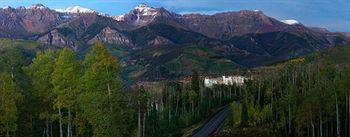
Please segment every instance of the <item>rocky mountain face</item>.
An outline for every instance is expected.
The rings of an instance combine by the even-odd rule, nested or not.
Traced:
[[[49,30],[60,24],[65,22],[63,18],[56,12],[42,5],[38,4],[27,8],[23,7],[13,8],[9,7],[0,9],[0,24],[1,36],[3,37],[18,38],[22,38],[27,37],[31,35],[37,34],[44,33]]]
[[[266,15],[261,11],[254,11],[244,10],[236,12],[232,12],[218,13],[213,15],[187,14],[182,15],[171,12],[163,8],[154,8],[142,3],[126,14],[119,16],[110,16],[105,14],[101,14],[93,10],[77,6],[69,7],[65,9],[60,9],[52,10],[39,3],[30,7],[23,7],[13,8],[9,7],[0,9],[0,36],[10,38],[20,38],[36,40],[48,44],[63,46],[67,45],[72,46],[79,44],[90,44],[97,40],[101,40],[110,43],[129,46],[137,46],[134,41],[130,41],[133,37],[127,36],[128,33],[131,33],[138,29],[143,29],[153,24],[165,24],[175,28],[181,29],[198,33],[213,39],[227,40],[233,37],[242,36],[248,34],[257,34],[273,32],[287,32],[301,34],[308,34],[318,36],[326,36],[331,33],[317,28],[306,27],[294,20],[279,21]],[[152,39],[147,43],[154,43],[158,45],[164,43],[177,43],[166,40],[159,36],[157,40]],[[340,33],[335,36],[343,37]],[[328,43],[334,43],[332,40]]]
[[[17,38],[35,40],[47,44],[51,45],[64,46],[75,47],[82,43],[85,44],[92,40],[98,33],[102,33],[107,26],[116,30],[123,30],[123,28],[128,28],[126,23],[116,21],[110,17],[100,15],[96,12],[92,10],[76,6],[68,8],[64,10],[53,10],[46,7],[40,4],[37,4],[30,7],[20,7],[16,8],[8,7],[0,9],[0,36],[4,38]]]
[[[219,14],[210,15],[190,14],[181,16],[180,19],[182,23],[189,27],[192,30],[205,35],[209,37],[221,39],[229,38],[235,36],[240,36],[245,34],[254,33],[264,33],[269,32],[280,31],[288,27],[288,25],[267,16],[260,11],[252,11],[242,10],[244,11],[235,12],[217,13]]]
[[[133,44],[125,34],[121,33],[118,31],[109,27],[105,27],[107,28],[102,29],[102,31],[100,32],[90,40],[89,39],[88,44],[93,44],[97,42],[99,40],[107,43],[111,43],[119,45],[124,45],[132,48]]]
[[[307,27],[295,20],[286,20],[280,21],[266,15],[261,11],[251,11],[247,10],[219,13],[212,15],[190,14],[178,14],[162,8],[154,8],[142,3],[128,13],[118,16],[111,16],[97,12],[93,10],[77,6],[69,7],[65,9],[50,9],[40,4],[29,7],[22,7],[14,8],[8,7],[0,9],[0,38],[16,38],[32,40],[49,45],[54,45],[62,47],[70,47],[79,52],[97,41],[102,41],[114,46],[111,50],[117,56],[124,59],[125,63],[136,67],[125,69],[131,77],[147,77],[152,75],[169,76],[177,76],[185,73],[193,68],[197,68],[204,71],[213,71],[216,62],[220,62],[217,66],[224,65],[232,67],[247,67],[264,65],[291,58],[304,55],[336,45],[349,43],[349,37],[343,33],[333,33],[321,28]],[[179,64],[186,64],[185,68],[179,67]]]

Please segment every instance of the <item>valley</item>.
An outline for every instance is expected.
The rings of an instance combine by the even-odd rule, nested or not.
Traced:
[[[101,41],[107,43],[110,48],[126,65],[125,76],[128,80],[139,79],[150,80],[174,78],[188,75],[192,69],[213,73],[225,73],[230,68],[246,68],[267,65],[305,55],[337,45],[349,43],[349,37],[340,33],[335,33],[313,27],[307,27],[300,23],[288,24],[268,16],[261,11],[251,11],[247,10],[219,13],[212,15],[188,14],[180,15],[162,8],[155,8],[145,4],[141,4],[126,14],[119,16],[111,16],[99,13],[93,10],[80,7],[73,7],[67,10],[54,10],[39,4],[27,8],[23,7],[15,8],[9,7],[0,9],[0,19],[5,21],[0,26],[1,33],[0,37],[7,38],[17,38],[31,40],[57,47],[68,47],[77,52],[85,52],[94,42]],[[223,66],[221,70],[217,70],[218,66]],[[35,23],[35,28],[29,25]],[[28,14],[34,14],[29,18]],[[82,8],[81,12],[77,9]],[[185,66],[181,67],[179,63]]]
[[[350,136],[350,111],[350,38],[347,32],[334,32],[323,28],[306,25],[301,21],[290,19],[283,20],[273,17],[261,10],[220,11],[212,14],[175,12],[173,8],[154,7],[141,2],[127,12],[120,15],[111,15],[81,6],[72,6],[65,8],[54,8],[41,4],[34,4],[30,6],[6,7],[0,9],[0,137],[175,137],[186,136],[205,137],[209,136],[222,137],[277,137],[281,136],[292,137],[302,136],[335,137]]]

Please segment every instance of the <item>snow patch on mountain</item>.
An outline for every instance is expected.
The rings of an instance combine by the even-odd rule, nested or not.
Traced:
[[[114,20],[119,21],[124,21],[124,16],[126,15],[119,15],[121,16],[116,16],[112,17]]]
[[[86,8],[79,6],[71,6],[73,7],[69,7],[65,9],[56,9],[54,10],[58,12],[71,13],[95,13],[96,11]]]
[[[98,15],[106,17],[110,17],[110,15],[105,13],[98,13]]]
[[[297,20],[291,19],[287,19],[289,20],[282,20],[280,21],[286,24],[291,25],[300,24]]]

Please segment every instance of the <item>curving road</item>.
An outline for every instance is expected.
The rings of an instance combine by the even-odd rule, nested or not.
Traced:
[[[207,137],[211,135],[221,127],[228,116],[229,116],[231,109],[229,105],[228,105],[226,106],[225,106],[212,117],[209,121],[204,124],[198,132],[193,135],[193,137]]]

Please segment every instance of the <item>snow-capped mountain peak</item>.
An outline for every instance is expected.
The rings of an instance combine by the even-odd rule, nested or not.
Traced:
[[[138,12],[140,15],[145,16],[153,16],[157,14],[157,10],[154,8],[150,7],[146,4],[144,3],[139,4],[136,8],[135,6],[134,11]]]
[[[152,7],[151,7],[144,3],[142,3],[137,6],[131,11],[129,13],[117,16],[114,16],[113,19],[119,21],[132,20],[136,23],[134,24],[143,24],[150,21],[151,20],[153,20],[158,14],[160,12],[159,9]]]
[[[6,6],[1,9],[11,9],[13,7],[7,6]]]
[[[280,21],[286,24],[291,25],[300,24],[297,20],[291,19],[287,19],[289,20],[282,20]]]
[[[27,8],[30,9],[43,9],[48,8],[42,4],[35,4]]]
[[[86,8],[79,6],[71,6],[73,7],[69,7],[65,9],[54,9],[58,12],[73,13],[95,13],[96,11]]]

